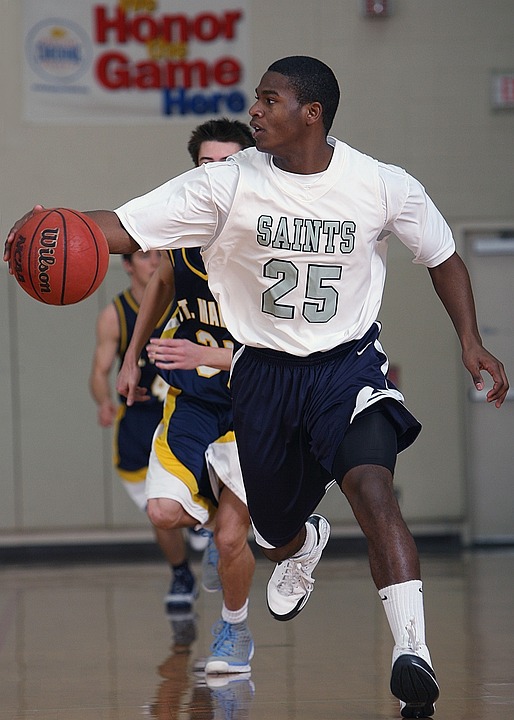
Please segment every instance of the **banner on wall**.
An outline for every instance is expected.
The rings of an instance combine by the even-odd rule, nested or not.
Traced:
[[[248,70],[249,33],[248,0],[127,0],[95,2],[91,0],[24,0],[24,116],[28,121],[40,123],[94,123],[200,121],[205,117],[246,115],[253,93],[252,79]]]

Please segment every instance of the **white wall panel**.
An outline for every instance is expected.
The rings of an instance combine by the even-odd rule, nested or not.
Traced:
[[[251,58],[256,84],[270,62],[289,53],[319,56],[333,67],[341,82],[342,102],[332,131],[364,152],[404,167],[422,181],[451,224],[512,221],[514,113],[493,111],[489,107],[489,74],[496,69],[513,69],[514,5],[511,1],[396,0],[392,17],[372,20],[363,18],[359,0],[326,0],[322,2],[261,0],[252,4]],[[113,265],[106,282],[96,296],[72,308],[44,308],[22,294],[3,270],[0,291],[0,330],[4,338],[0,366],[0,391],[2,502],[0,506],[0,531],[38,529],[146,527],[146,518],[131,506],[111,469],[109,431],[100,431],[87,387],[96,313],[125,282],[121,268]],[[147,127],[143,125],[46,127],[22,121],[21,90],[22,27],[20,2],[2,0],[0,31],[0,231],[4,238],[12,222],[37,202],[87,209],[111,208],[191,166],[185,146],[193,125]],[[423,424],[422,436],[398,461],[397,482],[407,520],[422,523],[460,522],[466,515],[465,443],[462,402],[467,385],[460,367],[460,352],[452,326],[435,297],[426,270],[412,266],[408,253],[392,242],[384,306],[381,315],[384,325],[382,340],[392,363],[400,366],[400,379],[407,403]],[[331,519],[353,528],[345,501],[334,492],[323,502]]]

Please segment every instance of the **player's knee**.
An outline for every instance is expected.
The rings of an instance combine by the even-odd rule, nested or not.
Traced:
[[[221,557],[232,558],[238,556],[243,550],[247,542],[248,527],[237,524],[227,524],[220,527],[219,524],[215,530],[215,544]]]
[[[171,529],[181,526],[183,511],[181,506],[175,501],[164,498],[154,498],[148,500],[147,510],[147,514],[152,524],[159,529]]]
[[[363,465],[350,469],[343,478],[342,489],[353,509],[358,508],[364,511],[374,512],[378,509],[385,509],[390,507],[391,503],[396,503],[393,487],[393,478],[391,473],[387,468],[374,465]]]

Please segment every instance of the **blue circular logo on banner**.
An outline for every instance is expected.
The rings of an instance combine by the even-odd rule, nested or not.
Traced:
[[[25,47],[28,61],[30,66],[37,75],[44,80],[53,82],[68,83],[74,82],[84,74],[90,66],[92,58],[92,44],[89,37],[82,27],[75,23],[66,20],[51,18],[40,22],[33,27],[27,35]]]

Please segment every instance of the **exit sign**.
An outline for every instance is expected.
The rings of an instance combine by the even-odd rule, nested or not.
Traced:
[[[494,109],[514,109],[514,71],[509,72],[494,72],[491,77],[491,104]]]

